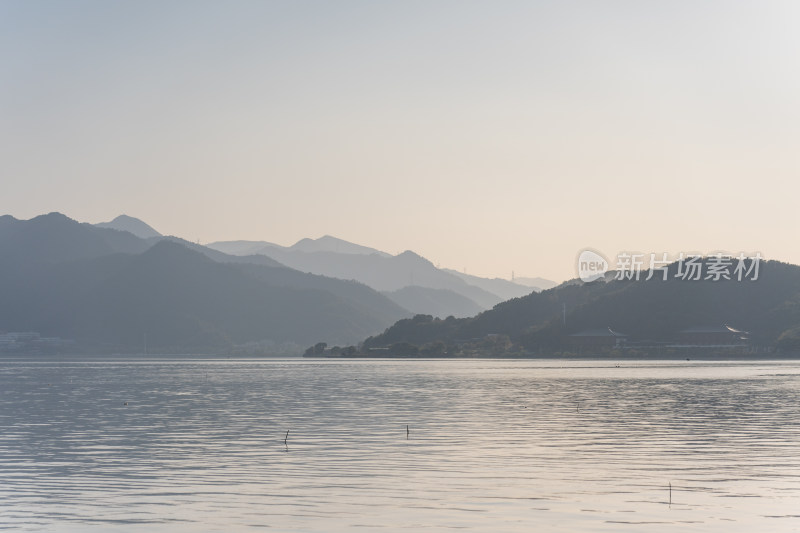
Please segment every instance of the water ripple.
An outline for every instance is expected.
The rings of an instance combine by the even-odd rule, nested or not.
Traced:
[[[31,531],[244,531],[268,527],[273,531],[415,530],[528,531],[534,528],[567,531],[671,531],[678,527],[705,531],[747,531],[769,522],[769,531],[798,531],[800,496],[800,364],[793,362],[649,362],[468,360],[464,361],[126,360],[64,362],[44,360],[0,360],[0,527]]]

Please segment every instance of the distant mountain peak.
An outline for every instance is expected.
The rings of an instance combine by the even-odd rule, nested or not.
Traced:
[[[96,227],[112,229],[120,231],[126,231],[140,238],[145,239],[163,236],[157,231],[146,223],[137,218],[123,214],[118,216],[109,222],[95,224]]]
[[[323,241],[321,240],[325,237],[318,239],[304,238],[298,241],[293,245],[289,248],[303,248],[318,242],[319,241]]]
[[[62,222],[75,222],[74,220],[63,214],[59,212],[50,212],[50,213],[39,215],[31,219],[31,221],[46,221],[53,222],[57,221]]]
[[[114,218],[111,222],[117,222],[121,223],[128,222],[143,222],[139,219],[125,214],[121,214]]]
[[[427,259],[413,251],[409,250],[406,250],[395,257],[402,260],[417,261],[424,261],[425,263],[429,263],[432,265],[434,264]]]
[[[289,250],[309,253],[318,252],[332,252],[344,254],[359,255],[366,255],[377,254],[383,256],[388,256],[388,254],[372,248],[359,245],[327,234],[316,239],[306,238],[302,239],[290,247]]]

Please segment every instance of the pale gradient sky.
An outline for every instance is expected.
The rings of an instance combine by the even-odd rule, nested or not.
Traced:
[[[144,219],[161,232],[196,240],[262,239],[283,244],[327,234],[395,253],[409,248],[444,266],[484,276],[542,276],[560,280],[574,276],[577,251],[588,246],[612,256],[619,251],[758,251],[770,258],[800,263],[800,31],[800,3],[793,1],[699,1],[473,2],[467,1],[321,2],[1,1],[0,6],[0,213],[25,218],[56,210],[81,221],[102,222],[124,213]]]

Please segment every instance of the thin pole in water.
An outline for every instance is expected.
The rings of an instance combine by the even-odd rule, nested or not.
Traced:
[[[672,491],[671,482],[669,482],[669,504],[671,507],[672,497]]]
[[[285,438],[285,445],[289,446],[288,445],[288,435],[290,430],[287,430]]]
[[[409,439],[410,432],[408,424],[406,428],[407,430],[407,439]]]

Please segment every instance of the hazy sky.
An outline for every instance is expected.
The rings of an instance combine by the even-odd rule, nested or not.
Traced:
[[[196,240],[262,239],[284,244],[328,234],[395,253],[409,248],[444,266],[488,276],[539,275],[559,280],[574,276],[577,251],[588,246],[612,256],[621,251],[759,251],[768,257],[800,263],[800,30],[800,1],[519,1],[272,2],[58,1],[0,0],[0,213],[25,218],[56,210],[81,221],[100,222],[124,213],[141,218],[162,232]]]

